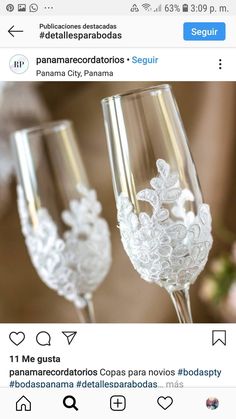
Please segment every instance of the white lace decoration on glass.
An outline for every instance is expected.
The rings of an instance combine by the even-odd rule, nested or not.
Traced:
[[[209,252],[212,244],[210,207],[206,204],[200,204],[196,215],[191,211],[186,211],[185,206],[187,201],[194,201],[194,197],[191,191],[187,189],[181,189],[178,173],[170,171],[170,165],[159,158],[156,163],[159,176],[154,178],[150,182],[152,189],[145,189],[139,192],[136,196],[138,200],[148,202],[153,208],[151,216],[144,212],[135,215],[133,206],[128,198],[122,194],[118,197],[118,219],[122,243],[134,267],[145,281],[156,283],[171,292],[181,290],[195,281],[207,262]]]
[[[88,190],[84,185],[77,185],[77,189],[82,198],[79,200],[74,200],[70,201],[70,208],[62,212],[62,220],[70,229],[65,232],[62,237],[59,236],[57,226],[46,208],[40,208],[37,213],[38,217],[38,222],[37,227],[33,227],[30,221],[27,205],[22,188],[18,184],[18,206],[22,229],[26,244],[34,266],[40,277],[49,287],[57,291],[59,295],[63,296],[74,303],[80,309],[84,308],[87,303],[83,295],[94,292],[104,279],[108,272],[111,265],[111,248],[109,227],[107,223],[100,215],[102,207],[96,196],[95,190]]]

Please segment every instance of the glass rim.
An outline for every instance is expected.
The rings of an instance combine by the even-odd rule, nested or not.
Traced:
[[[147,87],[134,89],[126,91],[127,92],[117,94],[103,98],[101,101],[102,104],[109,102],[113,100],[121,99],[121,98],[134,95],[139,95],[140,93],[144,93],[144,94],[152,91],[154,92],[156,91],[169,90],[173,89],[171,85],[167,83],[163,83],[163,84],[154,85]]]
[[[72,126],[72,121],[68,119],[61,119],[63,120],[45,122],[41,124],[30,127],[17,130],[13,132],[12,132],[11,136],[14,140],[14,137],[20,134],[26,135],[35,133],[40,132],[50,132],[57,131],[60,129],[67,128]]]

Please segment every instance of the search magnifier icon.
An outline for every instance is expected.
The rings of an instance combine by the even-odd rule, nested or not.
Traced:
[[[76,405],[76,400],[74,396],[69,396],[71,395],[64,397],[63,401],[63,405],[67,408],[74,408],[77,412],[78,410],[78,409]]]

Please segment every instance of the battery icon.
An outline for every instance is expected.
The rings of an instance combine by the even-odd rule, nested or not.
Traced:
[[[183,4],[183,12],[188,12],[189,8],[188,4]]]

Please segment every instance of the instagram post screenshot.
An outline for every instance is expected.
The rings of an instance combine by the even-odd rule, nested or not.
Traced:
[[[1,418],[26,418],[37,419],[54,416],[61,418],[163,418],[234,418],[234,399],[236,392],[236,225],[235,221],[236,203],[235,174],[236,142],[236,3],[232,0],[153,1],[148,3],[123,0],[114,3],[109,1],[45,0],[19,2],[2,0],[0,6],[0,341],[0,386]]]

